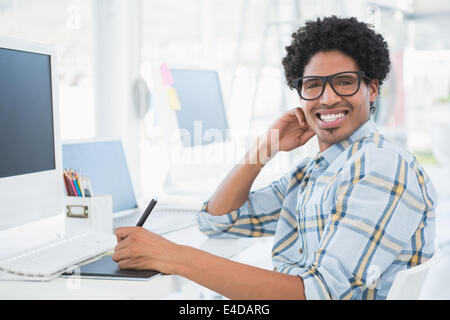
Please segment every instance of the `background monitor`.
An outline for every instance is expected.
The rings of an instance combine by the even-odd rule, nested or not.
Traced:
[[[183,147],[190,147],[217,142],[213,139],[208,139],[208,130],[214,130],[222,135],[224,142],[228,138],[226,133],[228,126],[219,78],[217,71],[211,70],[185,69],[171,68],[170,70],[173,80],[173,87],[176,91],[180,107],[175,113],[179,129],[185,130],[190,133],[191,139],[182,139]]]
[[[218,71],[211,68],[184,66],[174,66],[161,62],[155,62],[152,67],[153,91],[152,104],[158,124],[161,128],[168,156],[168,169],[163,188],[164,192],[170,194],[196,196],[202,198],[214,189],[231,166],[227,163],[223,163],[223,159],[231,145],[228,133],[229,128],[219,75]]]
[[[59,214],[63,212],[63,203],[61,157],[59,134],[58,82],[56,67],[56,52],[53,46],[12,38],[0,37],[0,148],[1,152],[0,163],[0,230],[17,226]]]

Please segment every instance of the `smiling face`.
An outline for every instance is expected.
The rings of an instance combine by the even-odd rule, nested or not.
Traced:
[[[340,96],[335,93],[327,82],[323,94],[317,99],[310,101],[304,100],[300,98],[307,122],[317,136],[321,153],[332,145],[348,138],[351,134],[368,120],[370,115],[370,102],[374,102],[378,94],[378,83],[376,79],[367,84],[362,78],[358,92],[351,96]],[[314,55],[304,69],[303,76],[326,76],[346,71],[360,71],[354,59],[334,49],[333,51],[319,52]]]

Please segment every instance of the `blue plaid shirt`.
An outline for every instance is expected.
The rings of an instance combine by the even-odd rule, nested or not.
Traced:
[[[293,170],[267,187],[250,193],[247,201],[238,209],[222,216],[213,216],[206,212],[207,200],[197,217],[200,229],[210,237],[229,237],[242,236],[249,237],[274,236],[272,259],[275,271],[296,275],[302,278],[307,299],[385,299],[397,272],[421,264],[431,257],[434,250],[436,193],[428,177],[413,155],[400,146],[391,142],[379,134],[373,122],[369,120],[347,139],[330,147],[312,159],[305,159]]]

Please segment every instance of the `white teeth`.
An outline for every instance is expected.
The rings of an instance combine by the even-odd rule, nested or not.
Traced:
[[[343,117],[346,114],[342,113],[338,113],[340,114],[332,114],[324,115],[320,115],[320,119],[323,121],[327,122],[331,122]]]

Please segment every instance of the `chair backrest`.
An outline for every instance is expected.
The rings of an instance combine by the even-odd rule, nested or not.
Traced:
[[[432,257],[426,262],[414,267],[398,272],[395,278],[387,297],[388,300],[418,300],[428,271],[438,260],[440,256],[439,248],[436,247]]]

